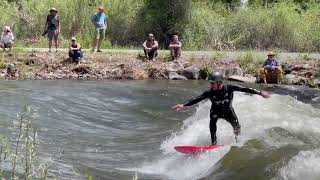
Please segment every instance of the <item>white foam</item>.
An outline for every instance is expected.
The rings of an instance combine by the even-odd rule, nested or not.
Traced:
[[[210,144],[209,119],[209,112],[211,103],[207,101],[208,102],[200,103],[194,115],[184,120],[184,124],[180,131],[173,134],[169,137],[161,144],[160,148],[163,152],[160,158],[153,161],[144,163],[141,167],[135,169],[141,173],[154,174],[163,176],[169,179],[195,179],[205,177],[214,166],[229,150],[229,146],[208,152],[196,157],[188,156],[179,153],[174,150],[174,146],[181,145],[191,145]],[[255,139],[260,137],[264,137],[268,143],[275,145],[271,138],[265,138],[266,135],[265,130],[275,127],[281,127],[289,131],[305,131],[320,132],[320,112],[311,106],[300,102],[294,98],[287,96],[274,95],[269,99],[264,99],[259,96],[248,96],[241,93],[236,93],[233,104],[237,115],[242,126],[242,133],[240,138],[243,143],[250,139]],[[233,132],[230,124],[224,120],[219,120],[217,124],[217,132],[218,144],[235,145]],[[277,146],[288,144],[288,142],[278,142]]]
[[[319,180],[320,174],[320,149],[315,149],[317,150],[309,151],[302,151],[297,155],[290,160],[287,166],[283,167],[280,171],[280,175],[283,179],[288,180],[294,179],[315,180]]]

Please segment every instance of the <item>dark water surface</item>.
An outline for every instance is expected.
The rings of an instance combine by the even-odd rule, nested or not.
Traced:
[[[35,126],[44,129],[39,133],[41,158],[47,159],[51,156],[51,166],[50,175],[59,179],[87,179],[86,175],[90,175],[95,179],[132,179],[138,177],[138,179],[291,179],[316,179],[320,177],[320,110],[320,91],[307,88],[288,86],[275,87],[271,86],[257,86],[257,88],[269,90],[273,93],[271,99],[264,99],[258,96],[251,96],[240,93],[235,93],[234,106],[243,130],[240,143],[235,143],[232,134],[232,128],[225,120],[218,121],[218,143],[229,145],[196,157],[185,156],[174,151],[173,147],[177,145],[192,144],[206,144],[210,143],[208,125],[209,102],[203,102],[179,113],[170,108],[177,103],[184,102],[190,98],[199,94],[207,88],[207,82],[203,81],[1,81],[0,86],[1,97],[0,104],[1,133],[10,135],[10,128],[17,113],[21,111],[24,105],[32,106],[35,118],[34,122]]]

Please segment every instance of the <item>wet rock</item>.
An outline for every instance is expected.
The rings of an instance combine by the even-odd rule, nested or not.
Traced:
[[[227,79],[231,81],[235,81],[249,83],[254,83],[256,82],[256,78],[252,76],[252,77],[237,76],[229,76]]]
[[[185,77],[180,75],[175,72],[170,72],[169,75],[169,79],[174,80],[189,80]]]
[[[182,70],[181,76],[182,75],[189,79],[199,79],[200,69],[198,67],[194,66],[189,66],[191,67],[188,67]]]

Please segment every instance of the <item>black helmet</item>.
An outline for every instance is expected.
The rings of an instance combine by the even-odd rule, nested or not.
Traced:
[[[223,81],[223,74],[220,72],[214,72],[210,74],[209,73],[208,80],[211,82],[216,82]]]

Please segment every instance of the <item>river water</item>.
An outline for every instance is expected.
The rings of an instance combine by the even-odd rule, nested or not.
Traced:
[[[198,156],[189,156],[176,152],[173,147],[177,145],[201,145],[210,143],[209,130],[209,114],[210,103],[205,101],[176,113],[171,107],[176,104],[183,102],[207,89],[208,85],[206,81],[0,81],[0,96],[0,133],[10,135],[10,127],[18,112],[22,110],[24,105],[32,105],[34,116],[34,125],[42,130],[39,134],[40,143],[39,154],[43,160],[50,162],[49,178],[64,179],[88,179],[88,175],[95,179],[179,179],[183,180],[192,179],[272,179],[276,180],[293,179],[320,179],[320,91],[308,88],[289,86],[254,86],[259,89],[264,89],[271,92],[271,98],[265,99],[259,96],[236,93],[233,104],[242,127],[240,142],[236,143],[233,136],[232,128],[225,120],[219,120],[217,134],[219,144],[227,144],[224,147],[204,153]]]

